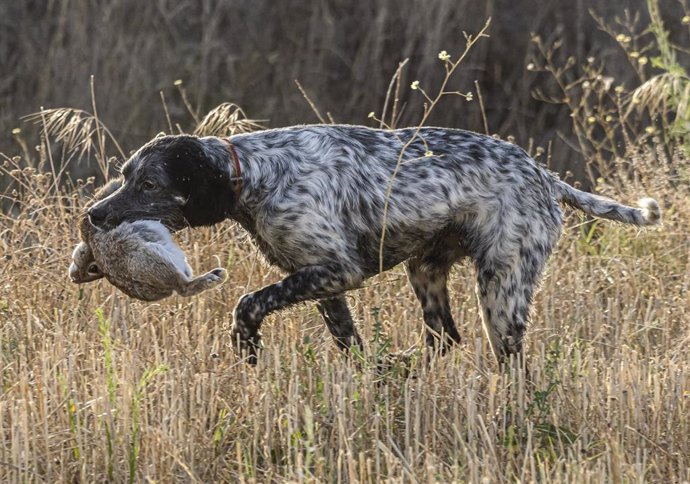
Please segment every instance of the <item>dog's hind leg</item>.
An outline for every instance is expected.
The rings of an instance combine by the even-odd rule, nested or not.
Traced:
[[[476,291],[480,306],[484,329],[489,339],[492,349],[500,364],[507,363],[511,355],[520,356],[522,352],[523,338],[527,326],[532,299],[551,250],[551,244],[543,241],[538,242],[528,237],[515,245],[510,253],[495,254],[491,257],[480,257],[475,262],[477,269],[477,284]]]
[[[459,343],[461,339],[451,314],[447,283],[448,268],[425,263],[420,259],[414,258],[407,261],[405,265],[408,277],[417,298],[421,303],[426,330],[426,344],[431,349],[435,349],[440,341],[440,351],[442,355],[454,344]]]
[[[335,342],[339,349],[346,351],[355,346],[363,350],[362,340],[355,327],[351,313],[349,309],[345,295],[341,295],[329,298],[320,299],[317,303],[317,308],[321,314]]]
[[[227,275],[227,271],[221,268],[217,268],[191,280],[186,280],[181,274],[179,280],[176,290],[181,296],[186,297],[192,296],[200,293],[218,285],[225,281]]]

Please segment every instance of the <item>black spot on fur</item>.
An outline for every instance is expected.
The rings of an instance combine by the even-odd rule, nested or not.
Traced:
[[[173,181],[175,190],[188,200],[183,209],[183,214],[188,223],[193,227],[197,226],[212,225],[223,220],[231,215],[236,198],[230,182],[230,172],[226,166],[227,160],[216,160],[210,159],[198,138],[189,136],[177,136],[173,137],[164,137],[148,150],[142,153],[142,163],[165,163],[166,170]]]

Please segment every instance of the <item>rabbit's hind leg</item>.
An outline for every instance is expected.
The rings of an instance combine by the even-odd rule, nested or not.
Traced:
[[[227,277],[227,271],[222,268],[217,268],[195,278],[188,280],[181,275],[178,286],[176,290],[181,296],[186,297],[193,296],[223,283]]]

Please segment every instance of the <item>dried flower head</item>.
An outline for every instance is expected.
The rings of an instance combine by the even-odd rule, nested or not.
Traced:
[[[622,44],[626,44],[630,42],[632,38],[624,34],[618,34],[616,37],[616,41],[617,41]]]

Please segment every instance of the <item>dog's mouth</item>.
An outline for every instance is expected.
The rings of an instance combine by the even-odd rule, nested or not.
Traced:
[[[90,227],[99,232],[109,232],[124,223],[130,223],[145,220],[154,220],[159,222],[167,229],[171,232],[175,232],[187,228],[191,226],[182,214],[172,211],[164,211],[158,210],[149,212],[138,210],[127,210],[116,217],[111,215],[102,220],[94,220],[89,216],[87,219]]]

